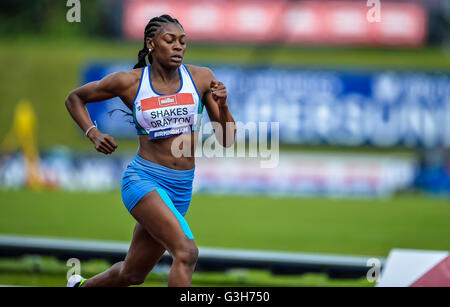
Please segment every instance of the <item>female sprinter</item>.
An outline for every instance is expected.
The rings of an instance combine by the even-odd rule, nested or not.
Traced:
[[[118,262],[106,271],[86,280],[76,274],[69,279],[68,286],[124,286],[142,284],[167,249],[173,260],[167,286],[190,286],[198,255],[198,249],[190,229],[184,217],[190,204],[195,166],[194,153],[196,140],[204,104],[212,123],[216,122],[222,133],[218,134],[215,128],[216,137],[221,145],[227,147],[233,145],[235,137],[235,122],[228,109],[226,87],[220,82],[216,81],[211,69],[182,64],[186,46],[186,36],[180,23],[168,15],[152,18],[145,28],[144,47],[138,54],[138,62],[132,71],[112,73],[101,80],[89,83],[72,91],[66,99],[66,106],[72,117],[95,146],[96,150],[104,154],[111,154],[118,146],[112,137],[99,131],[92,123],[85,104],[102,101],[118,96],[132,112],[139,140],[139,147],[135,158],[128,166],[124,175],[122,185],[122,199],[126,207],[136,221],[132,241],[124,261]],[[172,148],[181,149],[178,145],[172,147],[174,140],[179,144],[189,144],[190,155],[174,154]],[[146,56],[152,65],[146,66]]]

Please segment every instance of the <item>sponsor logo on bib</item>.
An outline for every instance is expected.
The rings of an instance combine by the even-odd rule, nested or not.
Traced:
[[[165,107],[193,105],[195,104],[192,93],[179,93],[172,95],[166,95],[155,97],[148,98],[141,100],[142,111],[145,111],[154,109],[165,108]]]
[[[177,99],[176,95],[172,95],[174,96],[170,96],[158,97],[158,99],[159,105],[164,107],[165,106],[170,106],[177,105]]]

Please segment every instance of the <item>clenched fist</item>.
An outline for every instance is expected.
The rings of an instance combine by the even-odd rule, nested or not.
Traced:
[[[226,105],[227,93],[225,85],[221,82],[216,80],[212,80],[210,84],[210,88],[212,95],[213,99],[217,102],[219,106],[224,105]]]
[[[89,138],[93,143],[97,151],[106,154],[112,154],[118,146],[115,141],[113,137],[107,134],[104,134],[96,129],[91,130],[88,135]]]

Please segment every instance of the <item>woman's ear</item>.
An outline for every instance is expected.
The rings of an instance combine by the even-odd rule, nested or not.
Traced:
[[[146,47],[149,49],[153,50],[154,48],[154,43],[152,38],[146,38]]]

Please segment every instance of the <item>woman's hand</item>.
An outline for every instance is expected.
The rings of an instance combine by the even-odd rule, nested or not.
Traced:
[[[101,133],[97,128],[93,128],[87,135],[94,145],[96,150],[99,152],[106,154],[112,154],[118,146],[114,140],[114,139],[111,135]]]
[[[227,103],[227,93],[225,85],[222,82],[214,80],[211,80],[210,87],[211,93],[213,98],[217,103],[219,106],[225,106]]]

